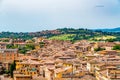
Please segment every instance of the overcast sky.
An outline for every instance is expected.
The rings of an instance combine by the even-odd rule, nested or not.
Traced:
[[[0,0],[0,31],[4,31],[23,32],[29,32],[53,29],[66,27],[81,28],[111,28],[120,27],[120,0]]]

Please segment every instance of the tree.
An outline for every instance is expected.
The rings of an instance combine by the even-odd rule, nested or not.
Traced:
[[[36,49],[34,48],[36,47],[32,44],[28,44],[24,47],[20,47],[18,48],[20,53],[26,54],[25,53],[28,51]]]
[[[120,50],[120,45],[115,45],[114,47],[113,45],[113,50]]]
[[[12,48],[13,50],[14,46],[13,44],[7,44],[6,47],[8,49]]]
[[[95,48],[94,51],[97,51],[95,52],[105,50],[105,48],[97,47],[99,48]]]
[[[27,44],[25,47],[26,49],[31,50],[35,49],[35,46],[32,44]]]
[[[19,50],[19,52],[25,54],[28,50],[27,51],[25,47],[20,47]]]
[[[12,79],[13,77],[13,71],[14,71],[16,66],[15,61],[10,65],[10,75]]]
[[[45,44],[44,42],[40,42],[39,44],[41,49]]]
[[[13,44],[7,44],[6,47],[8,49],[15,49],[19,47],[16,43],[15,45]]]

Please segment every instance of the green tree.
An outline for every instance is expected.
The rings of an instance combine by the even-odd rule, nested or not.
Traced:
[[[14,71],[16,66],[15,61],[10,65],[10,75],[12,79],[13,77],[13,71]]]
[[[7,44],[6,47],[7,49],[11,49],[9,48],[13,49],[14,47],[14,45],[12,44]]]
[[[120,45],[115,45],[114,47],[113,45],[113,50],[120,50]]]
[[[10,40],[7,39],[3,40],[3,42],[10,42],[8,41]]]
[[[40,42],[39,44],[41,49],[45,44],[44,42]]]
[[[35,46],[32,44],[27,44],[25,47],[26,49],[31,50],[35,49]]]
[[[99,48],[95,48],[94,51],[97,51],[95,52],[105,50],[105,48],[97,47]]]
[[[21,53],[25,54],[28,50],[25,49],[27,48],[21,47],[23,48],[19,48],[19,53]]]
[[[18,50],[19,48],[19,52],[24,54],[28,51],[36,49],[34,48],[36,47],[32,44],[27,44],[27,45],[23,47],[19,47]]]

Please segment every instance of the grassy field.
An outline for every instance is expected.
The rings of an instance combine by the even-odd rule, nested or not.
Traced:
[[[49,39],[56,40],[73,40],[75,38],[76,34],[61,34],[63,35],[54,36],[49,38]],[[100,36],[98,37],[94,37],[87,40],[92,41],[97,41],[102,40],[113,39],[117,38],[114,36]],[[84,36],[80,36],[78,37],[82,39],[83,37]]]
[[[73,40],[75,35],[76,34],[61,34],[63,35],[54,36],[49,38],[49,39],[56,40]]]
[[[90,38],[90,40],[104,40],[111,39],[115,39],[117,37],[113,36],[102,36],[98,37]]]

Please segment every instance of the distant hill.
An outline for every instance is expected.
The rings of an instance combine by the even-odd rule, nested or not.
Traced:
[[[104,32],[120,32],[120,27],[116,27],[118,28],[108,29],[97,29],[95,30],[100,30]]]
[[[60,28],[62,29],[51,30],[47,30],[36,32],[21,33],[23,32],[19,33],[9,32],[1,32],[0,34],[0,38],[21,38],[27,40],[27,39],[31,39],[35,37],[45,37],[49,39],[63,40],[67,40],[74,41],[86,39],[86,40],[95,41],[120,41],[120,28],[108,29],[98,29],[94,30],[79,28],[80,29],[68,28]]]
[[[81,29],[67,28],[61,28],[63,29],[59,29],[57,30],[61,32],[61,34],[49,37],[47,38],[52,39],[67,40],[75,41],[80,40],[87,39],[85,40],[96,41],[112,41],[110,42],[115,41],[120,41],[120,32],[112,32],[97,30],[92,30],[80,28]]]

